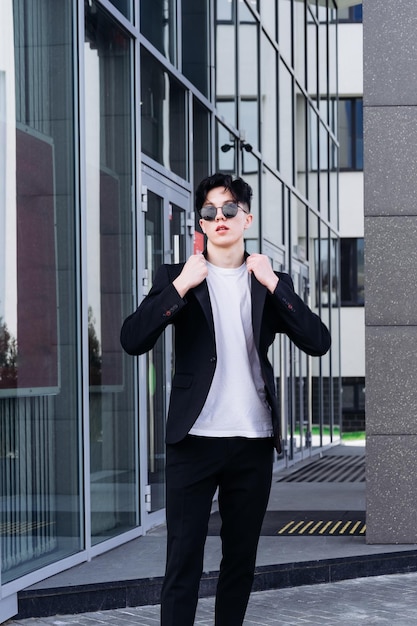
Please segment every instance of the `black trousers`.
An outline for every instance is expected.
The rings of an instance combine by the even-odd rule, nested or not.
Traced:
[[[262,524],[268,501],[271,485],[273,454],[273,439],[213,438],[188,436],[178,444],[167,446],[166,481],[167,557],[166,570],[161,599],[161,626],[192,626],[194,622],[203,563],[204,548],[213,497],[218,486],[218,503],[222,524],[221,529],[222,557],[216,595],[215,614],[215,626],[242,626],[253,581],[257,548]]]

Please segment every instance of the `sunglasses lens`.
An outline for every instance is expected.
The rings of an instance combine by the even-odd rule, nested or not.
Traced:
[[[210,205],[206,205],[201,208],[200,213],[201,218],[207,221],[212,221],[216,218],[217,210],[214,206]]]
[[[231,218],[236,216],[238,211],[238,206],[234,203],[226,203],[222,208],[223,215],[227,218]]]

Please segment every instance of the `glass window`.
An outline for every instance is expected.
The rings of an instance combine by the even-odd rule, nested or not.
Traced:
[[[306,37],[307,33],[306,28],[305,11],[305,7],[304,3],[296,2],[294,4],[294,35],[295,39],[294,48],[295,62],[294,60],[297,80],[304,86],[306,82]]]
[[[318,87],[317,83],[318,77],[318,25],[309,12],[308,11],[307,32],[307,87],[308,93],[317,98]]]
[[[259,147],[259,136],[258,113],[259,103],[258,99],[246,99],[240,101],[240,122],[239,126],[241,131],[241,137],[243,141],[243,145],[247,144],[247,151],[250,151],[250,148],[255,148],[257,151]]]
[[[277,81],[277,52],[267,37],[263,35],[261,41],[262,46],[261,51],[261,100],[261,118],[262,140],[262,154],[264,161],[274,169],[277,169],[278,161],[278,131],[277,120],[278,104]]]
[[[250,11],[242,4],[240,15],[239,40],[239,54],[238,58],[239,66],[239,89],[240,93],[239,128],[242,135],[249,144],[258,150],[259,144],[259,105],[258,82],[258,24]]]
[[[251,208],[251,212],[253,216],[253,221],[250,228],[246,230],[244,235],[245,241],[245,249],[250,253],[261,251],[259,242],[261,226],[260,219],[260,196],[259,173],[259,160],[253,153],[242,150],[242,175],[245,180],[252,187],[253,193]]]
[[[215,46],[216,56],[215,61],[216,83],[216,104],[220,107],[223,102],[231,103],[226,110],[219,110],[220,114],[224,116],[224,120],[236,127],[237,123],[236,114],[237,114],[236,105],[236,28],[234,7],[234,3],[229,0],[217,0],[216,5]]]
[[[364,411],[365,407],[365,378],[343,378],[342,380],[342,406],[344,411],[353,412]]]
[[[334,228],[338,229],[339,223],[339,205],[338,188],[339,190],[338,181],[337,160],[338,149],[332,138],[329,138],[330,144],[330,151],[331,165],[329,173],[329,219]]]
[[[328,42],[329,33],[328,24],[326,20],[327,13],[327,9],[321,6],[319,14],[323,19],[318,26],[318,49],[319,53],[318,60],[319,86],[319,97],[317,103],[320,109],[321,116],[325,123],[329,123],[329,86],[330,72],[328,71],[329,65],[329,40]]]
[[[90,449],[91,489],[91,524],[92,542],[96,543],[134,527],[137,522],[135,421],[133,394],[133,363],[121,351],[119,343],[119,330],[131,304],[132,248],[131,204],[133,180],[132,155],[131,42],[128,36],[100,7],[97,2],[86,8],[85,77],[86,153],[86,221],[87,235],[89,364]]]
[[[314,208],[318,210],[319,204],[319,200],[318,196],[319,192],[319,173],[318,169],[319,159],[319,143],[318,139],[319,135],[319,119],[315,111],[311,105],[309,105],[308,110],[309,117],[308,118],[309,129],[308,136],[308,197]]]
[[[340,142],[339,156],[340,162],[340,168],[346,170],[363,170],[363,103],[362,98],[347,98],[349,99],[340,98],[338,106],[339,138]]]
[[[355,6],[337,10],[338,21],[340,22],[361,23],[363,18],[363,7],[362,3]]]
[[[291,250],[294,257],[303,262],[307,259],[307,206],[299,200],[294,194],[291,194],[291,204],[289,213],[291,237]]]
[[[141,52],[141,114],[142,148],[144,153],[181,177],[186,178],[188,172],[187,163],[187,156],[188,134],[186,130],[186,98],[184,88],[142,47]]]
[[[216,139],[217,151],[216,149],[217,159],[216,170],[218,171],[234,173],[236,170],[236,152],[237,138],[230,134],[224,126],[217,122],[216,125]]]
[[[338,70],[337,66],[338,58],[338,34],[337,27],[335,23],[330,23],[328,27],[328,40],[329,44],[328,61],[329,89],[329,95],[338,93]],[[330,112],[330,122],[332,119],[330,110]]]
[[[276,246],[282,246],[284,242],[284,186],[280,180],[268,170],[264,167],[263,171],[262,188],[263,189],[262,206],[265,210],[262,210],[262,231],[264,239]]]
[[[296,99],[296,121],[295,128],[296,138],[295,136],[296,148],[295,154],[296,160],[297,189],[306,196],[307,178],[307,104],[305,96],[297,88]]]
[[[343,238],[340,240],[341,252],[341,306],[364,306],[364,238]]]
[[[275,41],[277,29],[277,14],[278,8],[276,2],[261,2],[260,7],[262,21],[264,28],[266,28],[269,33]]]
[[[176,16],[176,0],[140,0],[140,28],[141,32],[155,47],[160,52],[174,65],[177,63],[176,45],[177,41]]]
[[[210,123],[209,111],[194,98],[193,101],[193,153],[194,175],[194,179],[197,183],[210,174]]]
[[[294,183],[294,177],[293,160],[294,156],[293,147],[294,128],[293,95],[293,80],[290,73],[281,60],[279,66],[279,169],[283,177],[290,184]]]
[[[280,55],[284,57],[287,63],[291,66],[293,65],[293,53],[292,38],[293,34],[292,11],[292,0],[280,0],[278,3],[278,39]]]
[[[208,5],[208,0],[182,0],[181,6],[182,14],[182,71],[185,77],[189,79],[205,96],[209,97],[209,72],[210,68],[209,57]]]
[[[317,294],[316,292],[317,303],[320,299],[321,307],[328,307],[329,303],[333,306],[337,306],[339,301],[338,294],[338,260],[337,239],[329,236],[327,236],[328,230],[323,224],[322,229],[324,235],[320,240],[316,240],[315,247],[316,283]]]
[[[76,252],[79,248],[76,182],[75,174],[77,117],[73,106],[76,78],[73,64],[75,57],[74,42],[75,4],[70,0],[34,0],[3,3],[0,25],[0,134],[3,140],[0,149],[0,240],[0,496],[7,505],[0,510],[1,536],[1,574],[3,584],[75,553],[84,548],[81,490],[81,425],[79,376],[80,345],[77,320],[79,309],[77,299],[79,266]]]
[[[133,15],[132,2],[132,0],[110,0],[113,5],[128,19],[132,19]]]
[[[216,21],[218,22],[222,21],[225,22],[234,20],[235,6],[235,0],[216,0]]]

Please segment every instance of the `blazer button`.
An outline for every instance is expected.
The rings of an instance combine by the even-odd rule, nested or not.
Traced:
[[[214,363],[217,360],[215,356],[213,356],[210,358],[210,362]]]

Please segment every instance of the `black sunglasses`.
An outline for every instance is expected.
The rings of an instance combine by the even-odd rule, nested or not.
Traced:
[[[227,202],[220,207],[216,207],[213,205],[206,205],[202,206],[199,212],[200,213],[200,217],[206,221],[212,221],[216,219],[217,213],[218,208],[221,208],[224,217],[228,218],[232,218],[236,216],[240,208],[244,213],[249,213],[236,203],[231,202]]]

